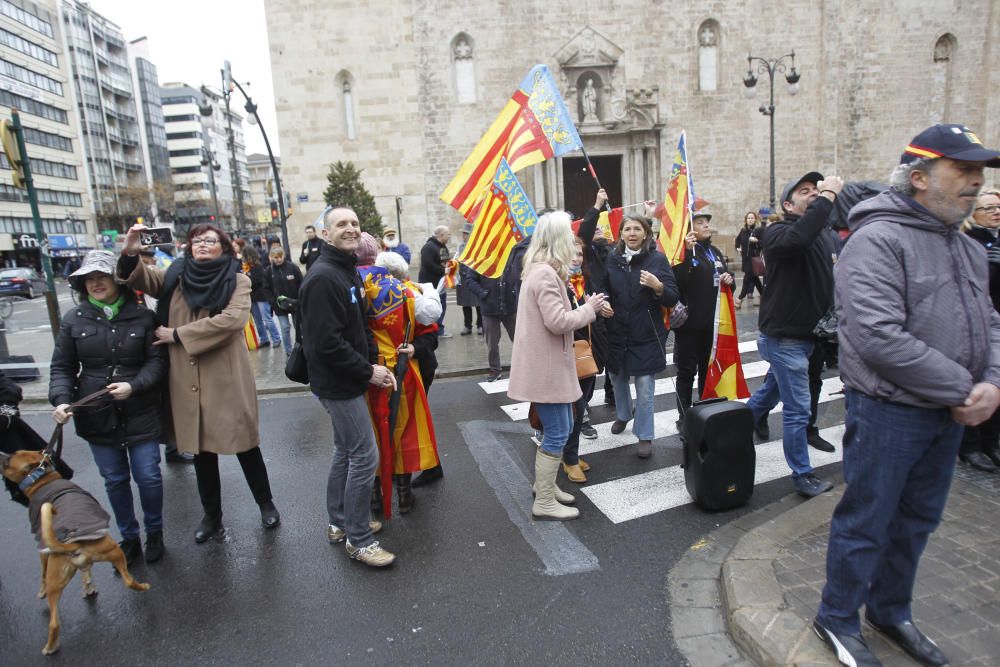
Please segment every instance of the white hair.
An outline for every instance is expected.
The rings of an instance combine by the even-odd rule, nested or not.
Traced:
[[[522,276],[526,274],[534,262],[545,262],[552,266],[564,280],[568,278],[569,268],[575,257],[574,237],[571,226],[572,219],[570,215],[564,211],[556,211],[545,214],[539,218],[523,260],[523,267]]]
[[[912,196],[916,191],[911,182],[911,173],[915,171],[921,171],[929,175],[935,164],[936,158],[920,158],[911,162],[899,164],[893,170],[889,178],[889,185],[895,191],[908,196]]]
[[[396,252],[387,251],[378,253],[374,262],[375,266],[386,268],[392,276],[400,280],[404,280],[408,279],[409,267],[404,258]]]

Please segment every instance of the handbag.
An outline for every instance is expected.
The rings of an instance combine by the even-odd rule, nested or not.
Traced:
[[[591,344],[589,340],[575,340],[573,344],[577,376],[579,379],[583,379],[593,377],[598,374],[598,367],[594,358]]]
[[[823,340],[837,342],[838,321],[835,306],[831,306],[829,310],[823,315],[817,323],[812,332],[813,336]]]
[[[293,346],[285,365],[285,374],[288,379],[301,384],[309,384],[309,379],[308,368],[305,355],[301,341],[296,341]]]
[[[755,276],[759,277],[763,277],[765,272],[765,262],[763,258],[759,256],[757,257],[751,257],[751,264],[752,272]]]

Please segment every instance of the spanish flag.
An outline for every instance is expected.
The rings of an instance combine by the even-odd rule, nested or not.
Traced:
[[[458,262],[455,260],[449,260],[446,265],[444,279],[443,277],[445,289],[450,289],[455,288],[457,284],[458,268]]]
[[[471,221],[476,219],[473,210],[483,192],[489,188],[501,159],[505,158],[511,170],[515,172],[527,167],[581,148],[582,143],[569,113],[547,66],[540,64],[533,67],[441,195],[441,199],[459,211],[463,216]]]
[[[665,255],[672,266],[680,264],[684,261],[685,244],[684,239],[690,228],[694,199],[686,149],[686,133],[682,131],[672,167],[666,195],[662,206],[657,207],[656,214],[660,221],[660,231],[657,239],[658,249]]]
[[[505,268],[511,251],[518,242],[531,235],[537,222],[537,215],[528,198],[505,159],[501,158],[492,185],[485,191],[483,199],[478,206],[478,215],[469,239],[457,260],[487,278],[499,278]]]
[[[721,397],[736,400],[750,397],[750,392],[747,386],[743,372],[735,323],[736,319],[732,290],[729,285],[721,284],[715,318],[715,335],[702,399]]]

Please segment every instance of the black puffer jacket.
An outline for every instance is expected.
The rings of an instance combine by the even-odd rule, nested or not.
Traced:
[[[92,444],[122,447],[157,440],[161,433],[161,409],[160,390],[167,373],[168,364],[165,346],[154,347],[155,316],[153,311],[138,305],[134,299],[128,297],[115,320],[108,321],[102,312],[88,302],[81,303],[64,316],[52,358],[49,400],[53,406],[70,403],[102,389],[112,382],[128,382],[132,387],[132,395],[122,402],[105,395],[96,406],[74,410],[74,424],[79,436]]]
[[[673,271],[679,292],[680,300],[688,307],[688,318],[683,327],[690,329],[703,329],[713,326],[719,292],[719,288],[714,279],[716,272],[720,276],[728,271],[723,252],[708,242],[700,242],[695,245],[695,252],[686,252],[684,262],[674,266]],[[717,267],[716,262],[722,265]]]
[[[987,249],[989,272],[989,293],[995,309],[1000,313],[1000,241],[990,230],[980,227],[973,227],[966,232],[969,236],[983,245]]]
[[[279,265],[270,264],[264,271],[264,280],[265,286],[271,297],[271,308],[277,314],[290,314],[292,311],[280,307],[277,300],[280,296],[284,296],[293,301],[299,299],[299,291],[303,278],[301,272],[295,264],[287,260]]]
[[[262,265],[258,264],[251,267],[248,274],[251,282],[251,301],[255,303],[258,302],[270,302],[274,297],[265,279],[265,270]]]
[[[627,263],[616,248],[606,259],[608,296],[615,315],[607,321],[608,349],[607,368],[615,373],[625,373],[630,376],[654,374],[666,369],[665,348],[668,333],[665,326],[661,307],[672,307],[678,300],[678,292],[673,273],[664,255],[655,250],[645,250]],[[654,274],[665,287],[658,299],[653,290],[639,284],[642,269]]]

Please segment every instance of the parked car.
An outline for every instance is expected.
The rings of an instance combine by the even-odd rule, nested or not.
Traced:
[[[44,294],[47,290],[45,279],[38,274],[33,268],[17,267],[18,268],[0,270],[0,295],[11,295],[20,296],[31,299],[37,295]]]

